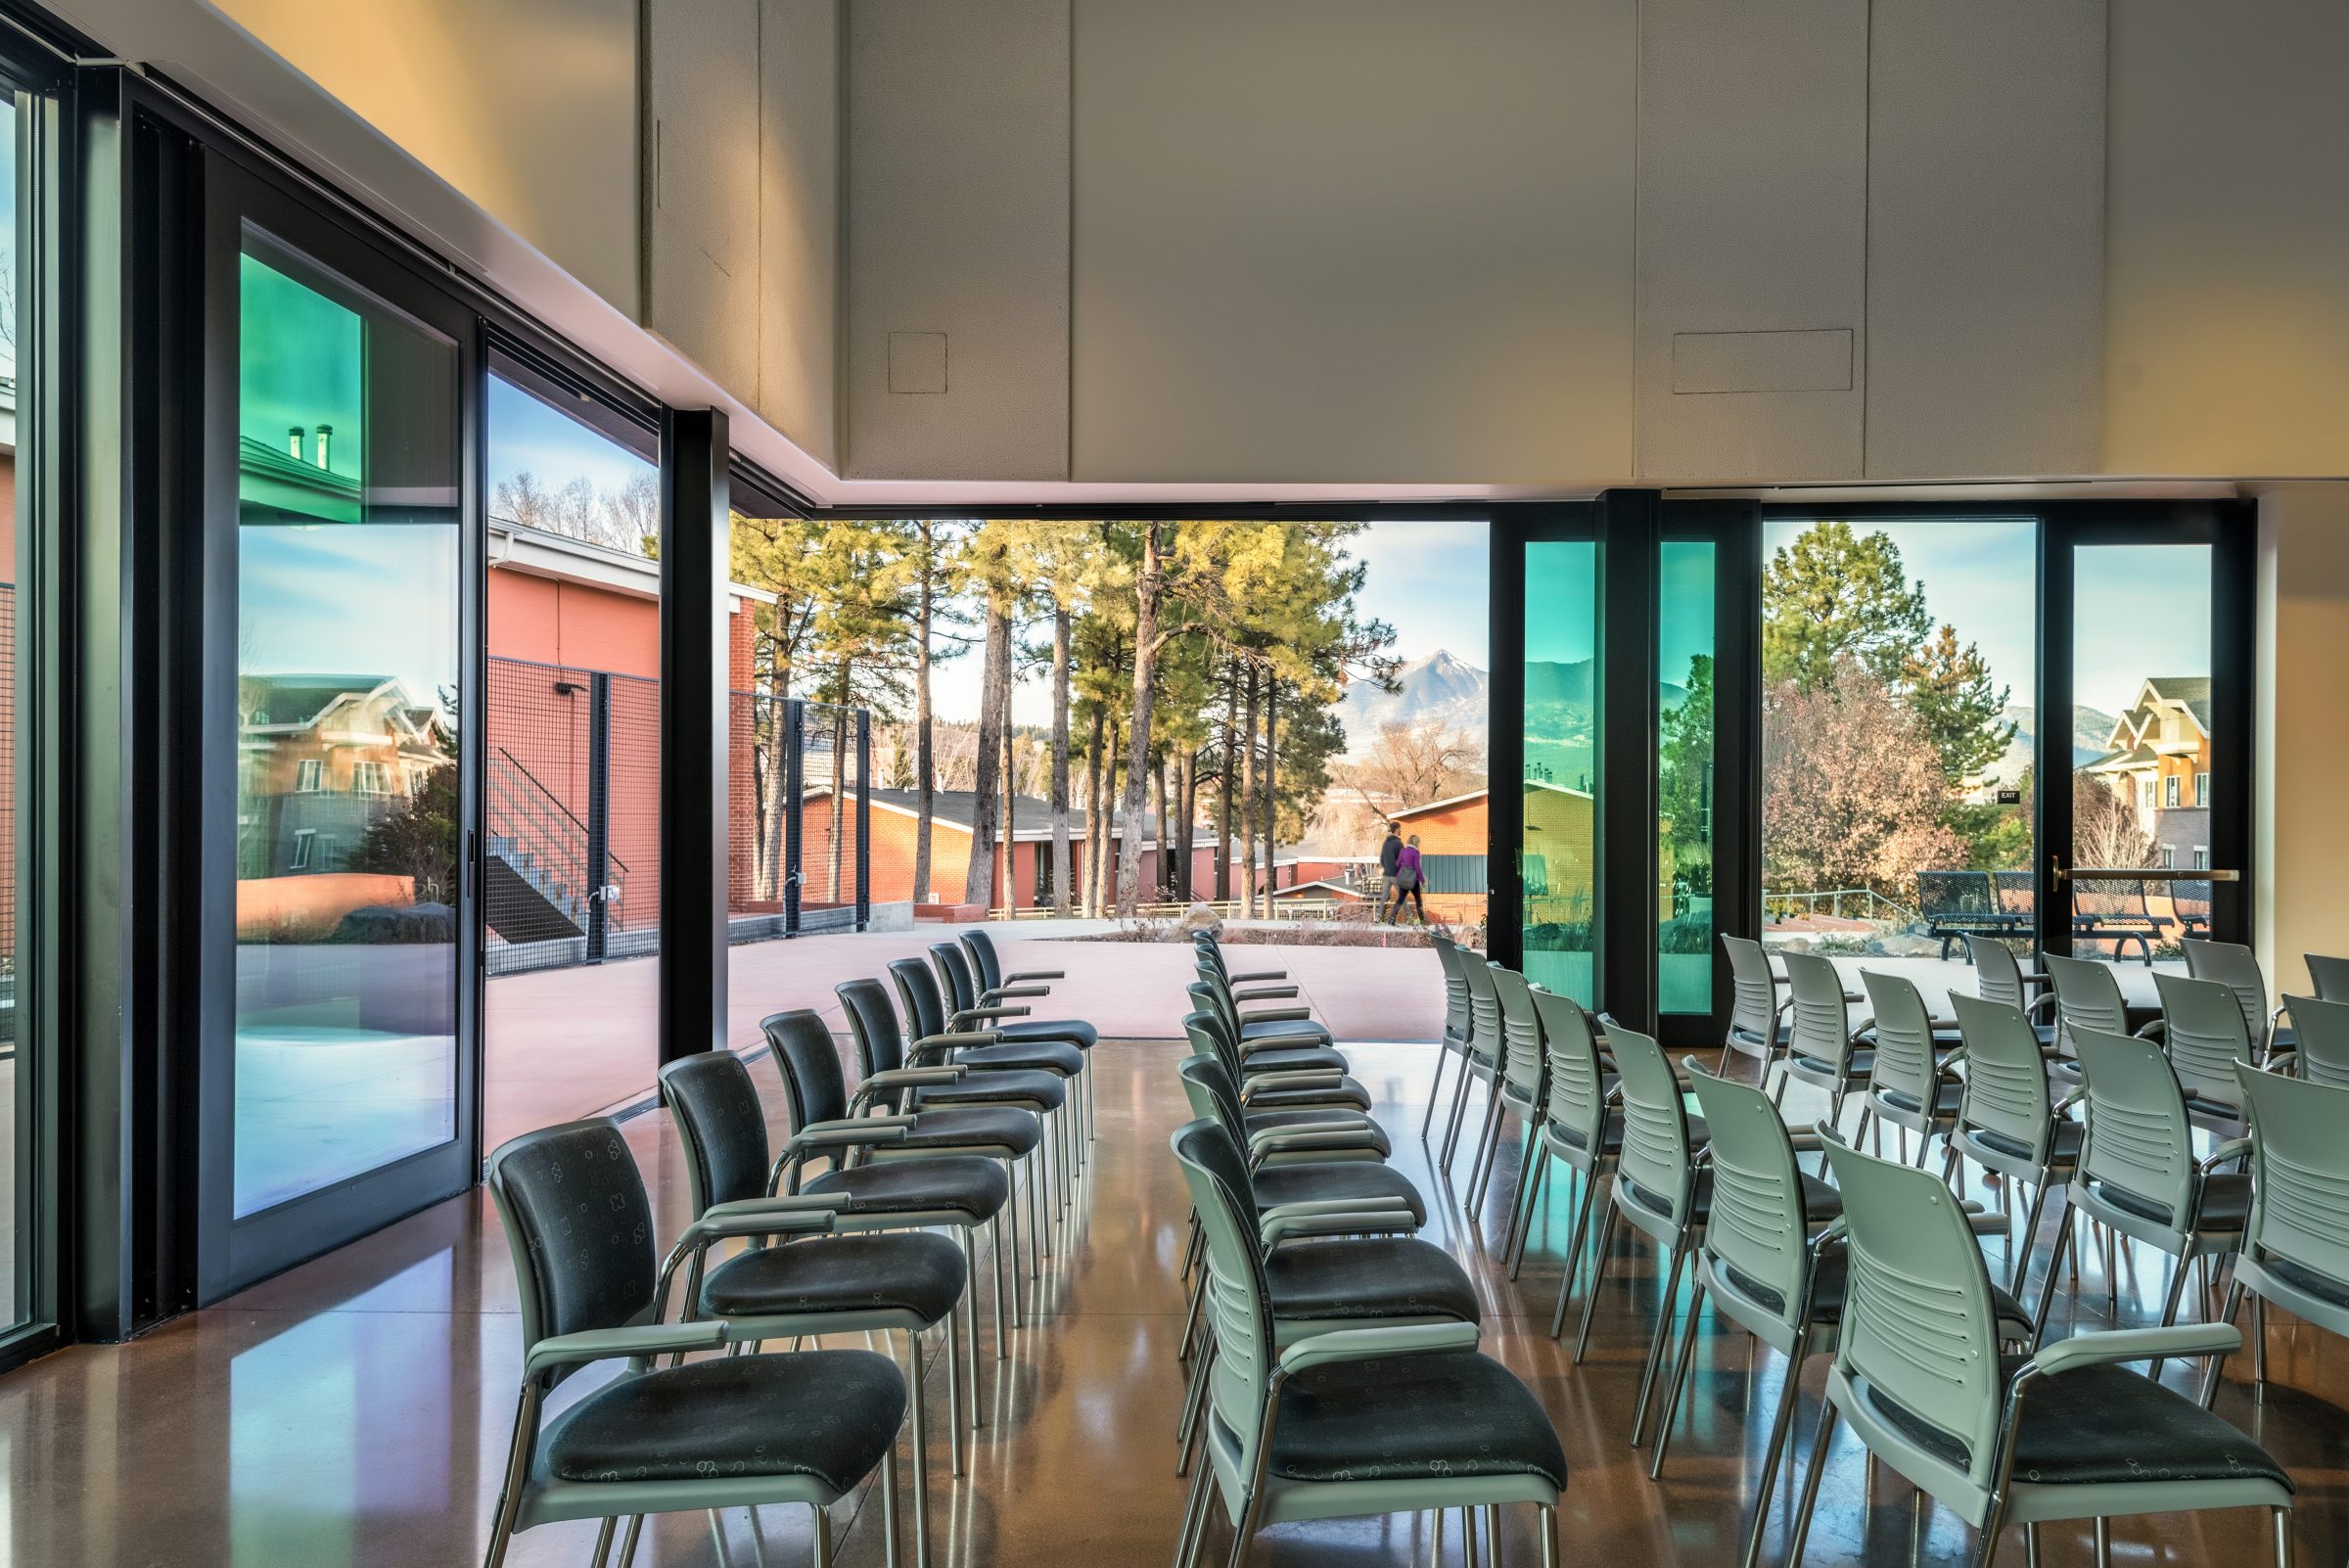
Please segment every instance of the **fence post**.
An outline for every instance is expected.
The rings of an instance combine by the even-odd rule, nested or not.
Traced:
[[[586,881],[587,926],[585,937],[585,963],[600,963],[606,956],[610,912],[605,893],[609,883],[610,735],[612,703],[611,675],[606,671],[589,672],[587,791],[584,869]]]
[[[797,935],[801,928],[801,885],[802,877],[805,713],[803,700],[794,698],[785,700],[779,743],[784,746],[784,783],[777,808],[784,812],[784,872],[782,889],[785,936]]]
[[[855,930],[865,932],[869,923],[871,904],[869,885],[870,857],[870,773],[871,760],[869,711],[860,708],[856,712],[857,786],[855,816],[855,874],[856,880]]]

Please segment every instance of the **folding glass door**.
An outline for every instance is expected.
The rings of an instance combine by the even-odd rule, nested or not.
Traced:
[[[214,161],[207,238],[207,641],[204,1051],[199,1271],[207,1298],[467,1186],[473,1168],[477,977],[470,860],[478,677],[477,483],[470,427],[479,379],[471,315],[268,188]]]

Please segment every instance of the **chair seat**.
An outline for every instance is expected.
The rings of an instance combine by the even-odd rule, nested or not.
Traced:
[[[1965,1085],[1956,1081],[1944,1081],[1938,1087],[1933,1115],[1936,1119],[1956,1116],[1962,1099]],[[1915,1095],[1900,1090],[1877,1085],[1872,1091],[1873,1097],[1892,1109],[1914,1116],[1921,1110],[1921,1100]]]
[[[2119,1364],[2091,1365],[2035,1380],[2025,1396],[2014,1440],[2014,1480],[2036,1486],[2130,1484],[2222,1480],[2269,1480],[2290,1491],[2291,1477],[2257,1442],[2193,1401]],[[1871,1390],[1869,1402],[1885,1418],[1924,1448],[1963,1465],[1965,1447]],[[2020,1361],[2008,1357],[2003,1361],[2010,1372]]]
[[[2069,1169],[2077,1165],[2086,1132],[2086,1125],[2066,1119],[2056,1122],[2050,1153],[2050,1168],[2058,1170]],[[2028,1160],[2032,1152],[2028,1144],[2004,1133],[1990,1130],[1977,1128],[1966,1130],[1962,1135],[2011,1159]]]
[[[1549,1136],[1556,1142],[1574,1150],[1586,1150],[1588,1141],[1583,1129],[1570,1127],[1552,1120],[1548,1124]],[[1602,1152],[1618,1152],[1622,1146],[1624,1133],[1623,1122],[1620,1116],[1611,1114],[1606,1118],[1601,1134]]]
[[[1255,1171],[1253,1182],[1259,1209],[1268,1209],[1289,1203],[1374,1199],[1403,1199],[1415,1224],[1423,1224],[1427,1217],[1423,1199],[1406,1176],[1384,1166],[1361,1161],[1269,1167]]]
[[[1247,1114],[1244,1119],[1246,1131],[1338,1130],[1357,1130],[1383,1155],[1391,1153],[1391,1143],[1383,1129],[1376,1124],[1341,1108],[1317,1108]]]
[[[977,1156],[943,1156],[930,1158],[891,1160],[827,1173],[802,1185],[801,1192],[841,1198],[845,1213],[860,1216],[949,1210],[968,1215],[977,1222],[991,1219],[1009,1199],[1009,1182],[1001,1166],[992,1159]]]
[[[2204,1177],[2202,1203],[2197,1216],[2197,1231],[2203,1235],[2240,1232],[2247,1222],[2252,1193],[2252,1177],[2246,1173],[2216,1173]],[[2102,1182],[2096,1187],[2096,1195],[2116,1209],[2159,1222],[2167,1222],[2169,1213],[2161,1206]]]
[[[1280,1246],[1265,1260],[1275,1318],[1337,1319],[1422,1317],[1477,1322],[1481,1317],[1474,1288],[1460,1264],[1440,1248],[1412,1237],[1293,1241]]]
[[[1009,1104],[1039,1105],[1048,1110],[1060,1108],[1067,1094],[1062,1077],[1051,1073],[990,1068],[970,1073],[957,1083],[924,1086],[918,1092],[917,1107],[924,1112],[937,1108]]]
[[[1027,1155],[1042,1140],[1041,1123],[1034,1113],[1020,1107],[980,1105],[965,1108],[922,1109],[903,1141],[884,1147],[883,1154],[894,1155],[895,1151],[975,1147],[1003,1149],[1015,1158]]]
[[[957,1064],[990,1071],[1008,1070],[1049,1073],[1062,1078],[1072,1077],[1082,1071],[1084,1059],[1082,1051],[1074,1045],[1055,1040],[1031,1040],[974,1047],[957,1052],[954,1059]]]
[[[726,1476],[808,1476],[832,1493],[847,1493],[875,1468],[893,1446],[905,1407],[904,1383],[891,1358],[859,1349],[722,1358],[622,1378],[589,1395],[550,1423],[539,1442],[551,1473],[571,1482],[684,1481]]]
[[[1819,1259],[1814,1281],[1812,1317],[1815,1324],[1839,1322],[1849,1287],[1849,1253],[1842,1245],[1826,1248]],[[2003,1335],[2010,1339],[2028,1339],[2032,1331],[2032,1314],[2020,1301],[2002,1288],[1992,1286],[1991,1297]],[[1774,1289],[1732,1268],[1727,1270],[1737,1288],[1777,1313],[1784,1310],[1783,1300]]]
[[[967,1283],[967,1266],[955,1239],[930,1230],[814,1237],[747,1252],[725,1261],[707,1276],[700,1304],[704,1316],[732,1317],[885,1309],[906,1312],[927,1326],[947,1316]]]
[[[1241,1022],[1240,1038],[1243,1042],[1271,1038],[1295,1038],[1304,1043],[1324,1046],[1332,1044],[1332,1038],[1325,1027],[1308,1020],[1256,1020]]]
[[[1244,1057],[1244,1073],[1250,1076],[1272,1072],[1309,1071],[1331,1071],[1345,1073],[1351,1064],[1340,1052],[1327,1047],[1265,1048]]]
[[[1830,1084],[1835,1076],[1835,1068],[1830,1061],[1797,1053],[1790,1053],[1786,1061],[1787,1070],[1812,1081]],[[1855,1081],[1867,1079],[1872,1076],[1875,1052],[1871,1047],[1857,1047],[1850,1053],[1845,1077]]]
[[[1092,1024],[1079,1020],[999,1020],[994,1026],[1007,1042],[1046,1041],[1061,1042],[1087,1051],[1098,1043],[1098,1032]]]
[[[1367,1112],[1372,1102],[1367,1089],[1350,1078],[1342,1078],[1337,1085],[1326,1087],[1287,1087],[1258,1090],[1248,1099],[1251,1109],[1258,1112],[1306,1107],[1346,1108]]]
[[[1562,1448],[1550,1418],[1534,1395],[1504,1366],[1473,1351],[1344,1362],[1313,1368],[1290,1379],[1281,1390],[1268,1459],[1270,1472],[1290,1481],[1334,1483],[1520,1475],[1538,1477],[1562,1490],[1567,1479]]]

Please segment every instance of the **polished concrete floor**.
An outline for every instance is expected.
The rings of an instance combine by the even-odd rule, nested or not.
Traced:
[[[443,1205],[126,1346],[70,1349],[0,1380],[0,1547],[19,1565],[454,1565],[480,1560],[521,1364],[512,1269],[484,1199]],[[1183,1118],[1172,1045],[1107,1044],[1099,1050],[1099,1133],[1072,1252],[1035,1289],[1040,1318],[1013,1336],[1010,1360],[986,1361],[986,1420],[967,1479],[938,1482],[932,1560],[940,1565],[1158,1564],[1170,1553],[1181,1493],[1174,1471],[1180,1295],[1174,1276],[1187,1210],[1165,1137]],[[1568,1564],[1732,1564],[1781,1363],[1733,1335],[1707,1331],[1692,1402],[1660,1485],[1624,1441],[1657,1285],[1647,1256],[1625,1252],[1603,1289],[1591,1352],[1580,1368],[1545,1333],[1559,1267],[1541,1239],[1514,1285],[1488,1261],[1500,1197],[1468,1220],[1451,1186],[1431,1176],[1416,1134],[1433,1047],[1358,1047],[1354,1062],[1435,1212],[1429,1233],[1469,1262],[1486,1303],[1485,1346],[1527,1378],[1556,1418],[1573,1472],[1561,1528]],[[2272,1387],[2255,1408],[2237,1357],[2219,1410],[2262,1435],[2300,1483],[2299,1562],[2337,1565],[2349,1547],[2349,1345],[2277,1314],[2272,1321]],[[1969,1561],[1972,1533],[1879,1470],[1871,1488],[1857,1449],[1837,1441],[1807,1560],[1814,1564]],[[802,1509],[665,1520],[637,1561],[675,1565],[806,1563],[809,1529]],[[1258,1538],[1252,1563],[1359,1565],[1425,1560],[1425,1516],[1279,1528]],[[2114,1551],[2121,1563],[2264,1563],[2264,1520],[2235,1513],[2119,1521]],[[661,1116],[633,1119],[626,1134],[656,1190],[665,1236],[681,1221],[677,1143]],[[593,1530],[561,1525],[523,1536],[511,1562],[584,1565]],[[852,1499],[838,1510],[843,1565],[880,1564],[877,1512]],[[2163,1287],[2156,1261],[2139,1258],[2117,1279],[2121,1320],[2148,1318]],[[2100,1268],[2089,1261],[2087,1293],[2063,1309],[2087,1327],[2109,1322]],[[2050,1530],[2049,1563],[2088,1563],[2087,1533]],[[1797,1446],[1807,1453],[1822,1362],[1809,1366]],[[1509,1561],[1534,1561],[1526,1520],[1503,1532]],[[943,1379],[933,1378],[934,1437],[944,1430]],[[2022,1562],[2020,1533],[2010,1533],[2001,1560]],[[1765,1561],[1777,1562],[1783,1534],[1773,1524]]]

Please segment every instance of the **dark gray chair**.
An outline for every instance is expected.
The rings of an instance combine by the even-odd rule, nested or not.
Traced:
[[[2287,1071],[2307,1082],[2349,1088],[2349,1002],[2287,994],[2283,1003],[2292,1022],[2293,1045],[2273,1055],[2268,1065],[2275,1070]]]
[[[760,1333],[719,1319],[661,1322],[667,1286],[679,1265],[718,1238],[761,1238],[824,1227],[824,1210],[765,1208],[708,1216],[690,1226],[665,1265],[657,1256],[651,1207],[637,1167],[615,1122],[599,1119],[543,1129],[507,1142],[490,1156],[486,1174],[515,1268],[526,1359],[512,1443],[493,1514],[485,1568],[501,1568],[514,1534],[551,1522],[601,1518],[595,1560],[603,1562],[620,1517],[632,1517],[623,1561],[645,1514],[794,1502],[811,1507],[816,1568],[831,1563],[830,1506],[880,1470],[886,1528],[894,1556],[897,1484],[893,1449],[907,1412],[906,1383],[889,1357],[858,1350],[722,1357],[661,1368],[659,1359],[718,1350]],[[543,1403],[557,1384],[586,1364],[624,1360],[621,1374],[547,1420]]]
[[[961,933],[960,939],[975,982],[976,994],[982,998],[1040,997],[1050,995],[1050,982],[1066,978],[1066,971],[1057,969],[1005,973],[996,945],[985,930],[976,928]],[[1090,1052],[1098,1042],[1098,1030],[1090,1023],[1075,1020],[1055,1021],[1023,1021],[1003,1031],[1005,1040],[1016,1042],[1028,1038],[1048,1038],[1074,1044],[1086,1053],[1087,1070],[1080,1079],[1080,1114],[1082,1122],[1082,1140],[1089,1143],[1094,1133],[1094,1104],[1090,1071]]]
[[[2315,993],[2320,999],[2349,1002],[2349,957],[2310,953],[2303,955]]]

